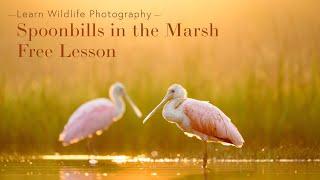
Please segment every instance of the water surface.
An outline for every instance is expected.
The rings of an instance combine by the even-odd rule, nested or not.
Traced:
[[[90,157],[86,155],[71,155],[67,156],[53,155],[47,155],[45,156],[26,156],[22,157],[16,156],[1,157],[0,162],[0,179],[44,179],[48,180],[53,179],[129,179],[211,179],[215,178],[226,179],[314,179],[320,179],[320,160],[316,159],[210,159],[208,168],[205,172],[201,167],[201,160],[193,158],[151,158],[143,156],[137,156],[133,157],[127,156],[100,156]],[[94,158],[98,160],[98,163],[94,165],[89,165],[88,158]]]

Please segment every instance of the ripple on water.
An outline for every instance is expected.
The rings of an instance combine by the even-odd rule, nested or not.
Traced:
[[[299,178],[320,179],[320,163],[319,159],[209,159],[209,170],[204,172],[201,168],[202,159],[181,157],[181,155],[174,158],[161,158],[149,157],[144,155],[134,156],[127,156],[123,155],[115,156],[99,156],[77,155],[64,155],[56,154],[54,155],[47,155],[36,157],[24,157],[20,159],[16,158],[2,158],[0,165],[0,180],[1,176],[12,177],[9,179],[20,179],[24,176],[32,177],[35,176],[42,177],[51,176],[55,179],[80,179],[85,177],[102,179],[105,177],[122,177],[126,178],[131,177],[141,178],[153,176],[164,179],[177,177],[195,179],[201,179],[205,176],[223,178],[245,177],[250,176],[250,178],[258,179],[262,177],[273,178],[291,178],[294,176],[299,176]],[[94,164],[92,160],[99,162]]]

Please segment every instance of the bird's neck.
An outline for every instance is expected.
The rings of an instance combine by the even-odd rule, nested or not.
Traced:
[[[179,123],[182,121],[181,108],[182,103],[187,99],[184,98],[177,98],[169,101],[165,106],[162,113],[164,118],[168,121],[170,122]]]
[[[176,98],[171,100],[165,105],[169,107],[166,108],[170,108],[175,109],[179,108],[182,104],[187,98]]]
[[[125,111],[125,104],[122,96],[114,92],[113,91],[110,95],[110,97],[115,106],[116,114],[116,118],[119,119],[122,117]]]

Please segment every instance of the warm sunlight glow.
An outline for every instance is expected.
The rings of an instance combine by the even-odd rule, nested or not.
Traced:
[[[202,161],[202,159],[192,158],[163,158],[153,159],[144,155],[133,156],[121,155],[108,155],[104,156],[98,155],[99,156],[87,155],[43,155],[40,159],[47,160],[87,160],[91,159],[102,160],[108,160],[118,164],[127,163],[135,163],[139,162],[146,163],[180,163],[178,162],[187,163],[198,163]],[[225,163],[235,163],[233,162],[242,163],[264,163],[281,162],[285,163],[292,162],[320,162],[320,159],[211,159],[207,160],[210,162]]]

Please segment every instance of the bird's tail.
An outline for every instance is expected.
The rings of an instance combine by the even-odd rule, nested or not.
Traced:
[[[65,133],[63,131],[61,134],[60,132],[59,139],[57,139],[61,142],[63,142],[65,138]]]
[[[66,133],[64,132],[61,133],[60,133],[58,141],[62,142],[63,147],[64,146],[67,146],[71,144],[65,141]]]
[[[233,140],[233,143],[235,147],[240,148],[242,147],[245,141],[244,140],[242,136],[236,127],[232,124],[234,128],[234,131],[231,131],[231,135]]]

